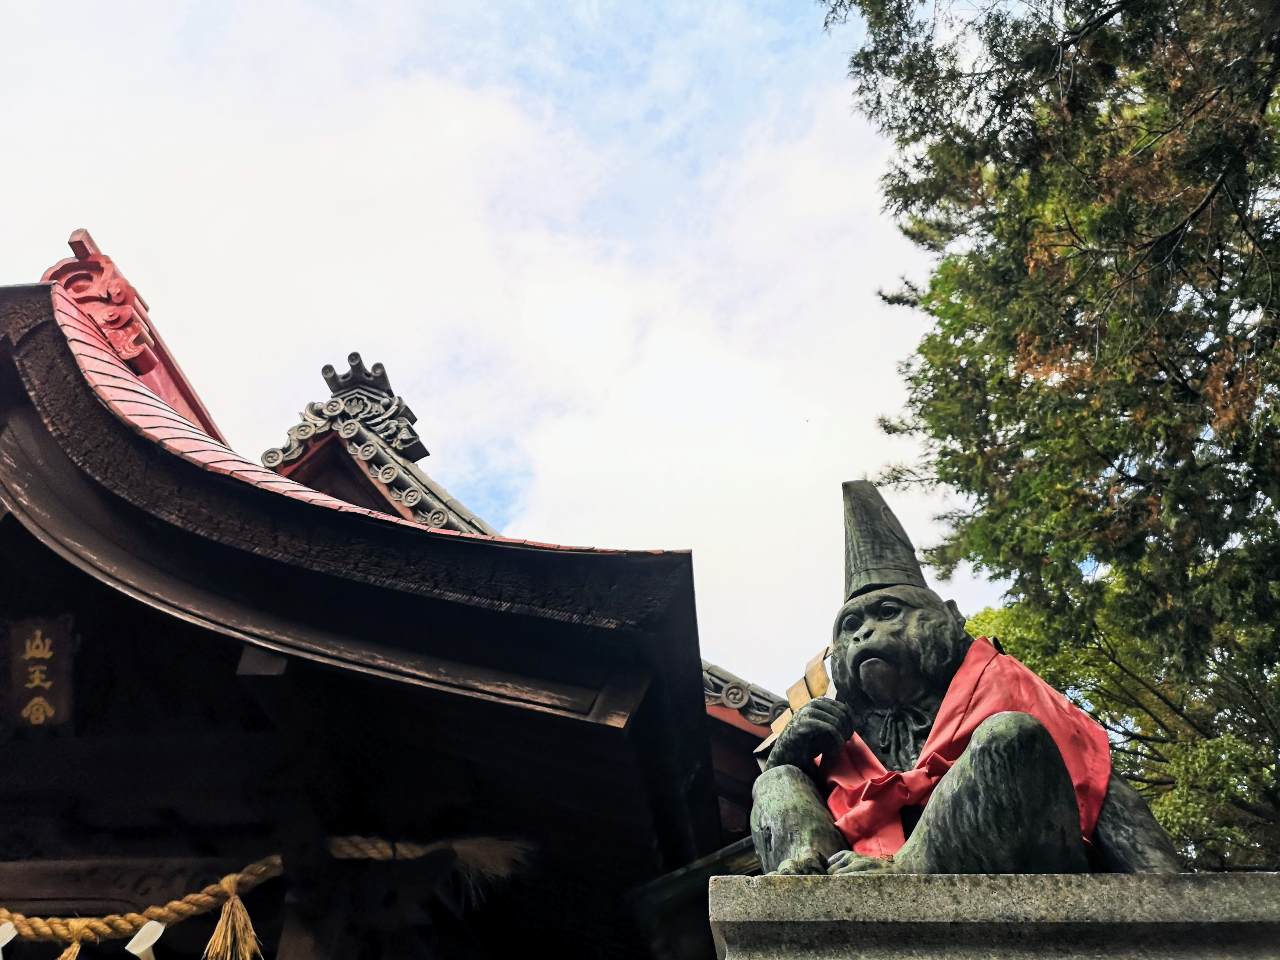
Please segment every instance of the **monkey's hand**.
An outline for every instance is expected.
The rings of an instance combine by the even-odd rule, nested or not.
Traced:
[[[834,853],[827,861],[827,873],[834,876],[844,874],[893,870],[893,858],[875,858],[856,853],[850,850],[842,850]]]
[[[854,714],[847,705],[834,699],[817,698],[803,705],[780,734],[769,755],[766,765],[767,770],[785,764],[795,766],[811,775],[815,772],[815,758],[820,754],[833,754],[842,748],[854,732]]]

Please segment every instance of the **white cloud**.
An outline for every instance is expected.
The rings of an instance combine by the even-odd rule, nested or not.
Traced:
[[[921,320],[880,305],[873,292],[922,264],[877,209],[884,145],[850,115],[838,65],[826,82],[785,89],[775,78],[813,75],[806,52],[777,54],[775,33],[742,16],[694,21],[627,66],[638,75],[582,102],[465,62],[522,49],[519,37],[459,36],[460,66],[414,61],[419,47],[446,48],[455,25],[422,17],[412,5],[379,5],[377,15],[344,18],[312,6],[85,9],[53,30],[34,4],[0,5],[8,59],[0,63],[0,115],[22,146],[0,152],[0,174],[10,193],[0,224],[2,281],[33,280],[58,257],[70,229],[87,225],[148,299],[157,324],[234,444],[252,457],[280,441],[300,405],[323,394],[317,368],[355,349],[387,364],[394,384],[413,404],[432,457],[424,466],[464,499],[492,497],[495,486],[516,495],[508,532],[537,539],[608,546],[694,548],[703,656],[779,690],[825,640],[841,586],[839,483],[911,455],[911,446],[878,434],[874,417],[900,408],[903,394],[894,366],[919,339]],[[755,43],[768,70],[748,126],[716,116],[717,90],[699,90],[699,77]],[[589,83],[592,70],[556,60],[556,38],[530,36],[521,64]],[[937,500],[894,496],[906,526],[926,542]],[[614,25],[601,16],[575,25],[575,51]],[[994,598],[992,588],[965,582],[955,589],[971,608]],[[612,110],[620,117],[613,135],[598,128]]]
[[[905,397],[894,363],[909,353],[923,330],[922,320],[881,304],[874,291],[923,266],[918,256],[879,215],[876,184],[886,153],[866,128],[849,118],[843,90],[833,85],[787,105],[787,115],[765,117],[749,135],[745,151],[710,174],[702,188],[714,199],[709,231],[677,248],[657,270],[634,277],[637,295],[615,301],[615,312],[630,313],[640,339],[603,358],[608,384],[578,395],[585,401],[535,424],[526,442],[533,474],[513,530],[532,537],[553,530],[567,542],[591,542],[610,530],[609,545],[693,547],[704,655],[778,690],[799,676],[802,662],[826,643],[842,582],[840,484],[912,455],[912,445],[883,436],[875,426],[876,415],[898,411]],[[904,521],[924,544],[937,534],[930,519],[942,506],[937,497],[889,494]],[[963,578],[941,589],[972,605],[990,603],[996,591]]]

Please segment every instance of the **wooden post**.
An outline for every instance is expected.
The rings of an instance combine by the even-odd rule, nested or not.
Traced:
[[[336,960],[348,957],[354,952],[347,936],[347,918],[345,909],[338,907],[336,898],[321,918],[312,921],[293,895],[287,895],[284,907],[284,920],[279,947],[275,955],[276,960]]]

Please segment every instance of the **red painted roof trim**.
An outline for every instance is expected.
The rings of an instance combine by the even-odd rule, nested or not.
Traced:
[[[112,413],[137,434],[204,470],[231,477],[264,490],[332,510],[363,515],[378,521],[411,527],[429,536],[471,539],[549,550],[616,554],[631,552],[658,555],[674,551],[655,550],[633,551],[564,545],[433,528],[386,513],[350,504],[293,481],[244,458],[182,413],[152,388],[120,356],[97,325],[60,283],[49,283],[56,322],[66,338],[75,361],[94,393]]]
[[[87,230],[74,231],[68,241],[74,256],[60,261],[44,273],[42,281],[58,283],[95,324],[111,352],[124,362],[140,381],[191,422],[198,424],[210,437],[226,442],[214,421],[150,320],[146,302],[110,258],[103,254]]]
[[[706,704],[706,713],[713,718],[751,734],[759,736],[763,740],[771,731],[770,726],[755,724],[745,718],[738,710],[719,704]]]

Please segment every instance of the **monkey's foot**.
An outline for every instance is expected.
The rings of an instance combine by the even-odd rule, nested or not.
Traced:
[[[815,849],[806,849],[799,852],[781,862],[773,873],[777,875],[825,875],[828,871],[828,859]]]
[[[884,859],[866,856],[849,850],[842,850],[833,854],[827,861],[827,873],[834,876],[843,874],[882,871],[889,871],[893,869],[893,858],[889,857]]]

